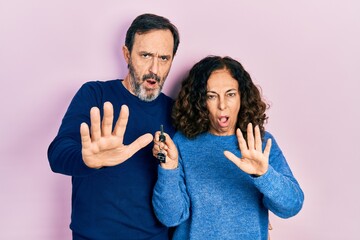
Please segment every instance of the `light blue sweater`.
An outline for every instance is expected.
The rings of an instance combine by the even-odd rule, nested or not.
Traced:
[[[179,150],[179,168],[172,170],[166,170],[158,166],[158,179],[154,189],[153,204],[158,219],[167,226],[178,226],[175,231],[173,240],[201,240],[205,239],[224,240],[228,239],[245,240],[267,239],[268,233],[268,209],[281,218],[286,218],[296,215],[302,207],[304,198],[303,192],[294,177],[281,151],[272,135],[266,132],[263,143],[263,149],[267,139],[272,138],[272,145],[270,155],[270,164],[267,173],[260,177],[255,178],[244,172],[224,156],[224,150],[228,150],[241,157],[236,136],[215,136],[208,133],[202,134],[192,140],[188,139],[178,131],[173,139]]]

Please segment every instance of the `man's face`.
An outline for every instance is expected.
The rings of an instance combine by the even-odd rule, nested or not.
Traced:
[[[170,30],[154,30],[143,34],[136,34],[134,40],[133,48],[131,54],[125,46],[124,49],[124,55],[129,67],[128,84],[129,82],[128,90],[136,96],[145,101],[153,101],[160,93],[166,78],[170,70],[173,59],[173,49],[174,45],[173,36]]]

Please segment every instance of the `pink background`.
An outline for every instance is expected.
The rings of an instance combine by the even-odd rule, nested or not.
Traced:
[[[0,96],[2,104],[0,126],[0,183],[1,187],[0,208],[0,239],[11,239],[57,240],[70,239],[69,227],[71,182],[70,177],[52,173],[48,165],[46,153],[49,144],[55,135],[68,105],[74,94],[85,81],[112,79],[125,76],[126,68],[121,51],[126,29],[135,16],[147,11],[169,17],[179,28],[181,35],[181,43],[164,91],[175,98],[180,82],[185,71],[197,61],[209,54],[229,55],[239,60],[250,73],[257,84],[261,85],[265,98],[271,103],[270,120],[266,129],[275,135],[305,193],[305,203],[301,212],[295,217],[284,220],[270,214],[273,226],[272,239],[310,240],[335,239],[359,239],[360,215],[360,196],[359,179],[360,157],[359,145],[360,129],[360,99],[359,95],[360,85],[360,4],[358,0],[316,0],[292,1],[280,0],[258,1],[227,0],[217,1],[148,1],[134,0],[130,1],[108,0],[95,1],[37,0],[0,0]]]

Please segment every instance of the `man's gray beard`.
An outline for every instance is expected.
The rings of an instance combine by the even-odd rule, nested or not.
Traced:
[[[138,75],[137,77],[131,63],[129,64],[130,80],[130,86],[135,96],[136,96],[141,100],[149,102],[154,100],[158,97],[161,92],[162,88],[163,87],[159,85],[159,89],[157,89],[154,93],[148,94],[146,93],[146,89],[136,80],[141,80],[141,79]]]

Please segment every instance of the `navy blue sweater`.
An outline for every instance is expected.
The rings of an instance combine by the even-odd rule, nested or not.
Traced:
[[[128,144],[145,133],[153,134],[160,129],[160,124],[164,124],[164,131],[172,136],[174,132],[171,122],[171,111],[173,100],[161,93],[156,100],[149,102],[142,101],[131,93],[122,85],[121,80],[112,80],[103,82],[97,81],[85,83],[75,95],[63,119],[58,134],[50,145],[48,151],[48,157],[51,168],[54,172],[72,176],[72,211],[70,227],[75,235],[93,239],[144,239],[159,240],[168,239],[167,235],[168,229],[158,222],[153,212],[151,203],[152,191],[157,178],[157,161],[152,155],[152,143],[135,154],[125,162],[114,167],[105,167],[101,169],[91,169],[84,164],[81,153],[80,124],[85,121],[90,126],[90,119],[89,115],[91,107],[96,106],[100,109],[102,117],[104,102],[109,101],[114,105],[114,125],[118,117],[121,105],[128,105],[130,114],[124,139],[124,144]]]

